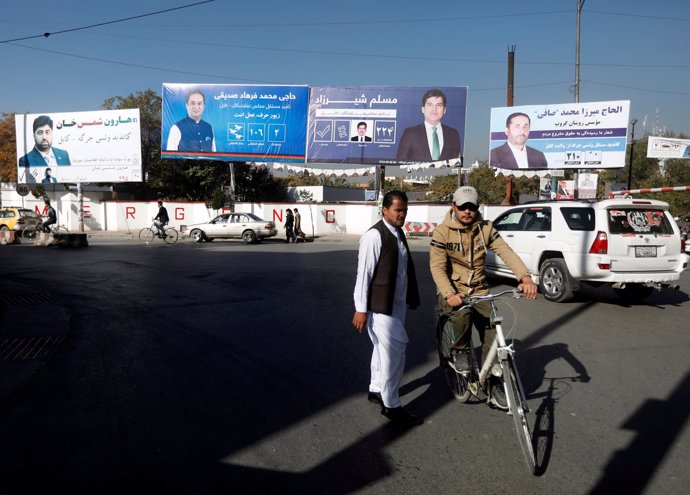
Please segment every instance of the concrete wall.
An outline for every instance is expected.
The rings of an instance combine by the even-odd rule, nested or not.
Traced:
[[[308,235],[350,234],[361,235],[379,218],[379,207],[376,203],[352,202],[327,203],[316,202],[312,203],[240,203],[235,206],[236,211],[251,212],[265,219],[274,221],[282,235],[286,208],[298,208],[302,218],[302,230]],[[99,230],[135,232],[152,224],[152,218],[158,213],[157,201],[119,201],[103,200],[109,193],[98,191],[87,191],[83,193],[84,217],[84,228],[86,232]],[[172,202],[164,202],[173,226],[188,225],[206,222],[227,210],[211,210],[202,202]],[[77,194],[72,191],[54,191],[48,194],[58,214],[58,223],[76,233],[79,229],[79,204]],[[410,202],[407,221],[419,223],[432,230],[431,224],[441,223],[450,206]],[[2,206],[23,206],[45,216],[45,204],[31,195],[21,197],[13,191],[3,190]],[[484,206],[482,212],[485,218],[492,219],[506,207]]]

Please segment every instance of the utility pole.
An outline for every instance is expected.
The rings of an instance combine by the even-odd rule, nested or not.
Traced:
[[[632,171],[633,167],[634,147],[635,141],[634,136],[634,132],[635,126],[638,120],[634,118],[631,122],[631,145],[629,159],[629,169],[628,174],[627,189],[631,191]]]
[[[515,53],[516,45],[510,45],[508,53],[508,71],[507,94],[507,106],[511,108],[514,104],[514,73]],[[512,199],[512,179],[509,175],[504,177],[506,185],[504,198],[501,204],[505,206],[511,205]]]

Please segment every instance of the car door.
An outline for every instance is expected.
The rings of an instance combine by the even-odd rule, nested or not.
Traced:
[[[228,234],[230,237],[237,238],[241,237],[242,233],[244,229],[244,225],[246,225],[246,221],[243,221],[243,218],[247,216],[242,214],[236,213],[232,213],[228,225]]]
[[[500,232],[501,236],[511,247],[515,239],[515,235],[520,229],[520,223],[523,212],[523,207],[508,210],[496,218],[493,223],[495,228]],[[500,257],[496,253],[489,249],[485,261],[486,270],[491,273],[502,274],[509,274],[511,271]]]
[[[230,214],[224,214],[217,217],[210,222],[207,226],[205,230],[208,237],[217,238],[228,237],[228,225]]]

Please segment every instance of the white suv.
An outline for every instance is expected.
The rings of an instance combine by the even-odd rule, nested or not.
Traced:
[[[494,225],[503,238],[522,259],[538,282],[542,294],[550,301],[560,302],[571,298],[583,281],[596,286],[607,282],[622,297],[630,301],[639,301],[651,294],[654,289],[678,288],[677,283],[683,270],[687,268],[688,258],[679,228],[669,212],[667,203],[653,200],[628,199],[552,201],[525,204],[509,208],[495,218]],[[514,278],[513,273],[494,252],[489,251],[486,260],[486,269],[489,274]]]

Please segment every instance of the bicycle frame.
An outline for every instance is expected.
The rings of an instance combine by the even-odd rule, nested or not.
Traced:
[[[495,360],[497,356],[501,368],[509,411],[513,419],[522,451],[528,467],[533,474],[536,472],[536,463],[528,421],[526,415],[529,411],[523,386],[520,379],[514,357],[515,351],[512,344],[507,345],[502,327],[503,318],[499,316],[495,300],[505,295],[510,294],[516,298],[522,297],[516,289],[512,289],[492,294],[464,297],[465,306],[470,307],[483,300],[488,300],[491,307],[490,324],[496,330],[496,335],[479,373],[478,381],[479,386],[474,386],[476,392],[483,389]],[[468,388],[472,390],[471,382],[467,384]]]

